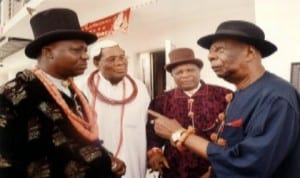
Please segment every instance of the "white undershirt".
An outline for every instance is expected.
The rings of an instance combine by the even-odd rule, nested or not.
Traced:
[[[63,91],[67,96],[71,97],[71,93],[69,89],[68,88],[68,87],[62,85],[63,80],[55,78],[48,74],[44,72],[50,81],[56,86],[58,90]]]
[[[194,93],[196,93],[199,89],[201,87],[201,83],[199,82],[198,86],[194,89],[188,91],[184,91],[184,93],[190,97],[194,95]]]

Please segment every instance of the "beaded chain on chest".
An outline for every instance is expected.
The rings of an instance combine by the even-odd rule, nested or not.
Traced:
[[[81,103],[86,114],[87,119],[84,119],[75,114],[69,107],[61,95],[61,94],[55,86],[47,77],[42,70],[37,67],[31,70],[33,72],[46,88],[55,101],[62,109],[71,123],[80,134],[86,139],[90,141],[94,141],[98,139],[98,128],[96,122],[96,114],[94,110],[90,107],[86,99],[85,98],[76,86],[72,79],[67,80],[70,82],[71,87],[79,98],[80,102]]]

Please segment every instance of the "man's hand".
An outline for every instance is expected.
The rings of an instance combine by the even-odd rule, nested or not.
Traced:
[[[148,164],[150,168],[154,171],[157,171],[161,173],[163,172],[163,169],[164,167],[169,168],[169,165],[165,157],[162,153],[155,153],[150,157],[148,159]]]
[[[208,171],[199,178],[210,178],[211,172],[211,166],[209,166]]]
[[[126,172],[126,166],[124,162],[119,159],[115,157],[110,158],[113,160],[111,160],[112,164],[112,172],[118,176],[121,176],[125,174]]]
[[[154,129],[157,135],[161,137],[166,139],[170,139],[171,135],[176,131],[183,128],[180,124],[176,119],[171,119],[152,110],[148,110],[148,114],[149,114],[155,118],[157,119],[152,120],[152,122],[154,125]]]

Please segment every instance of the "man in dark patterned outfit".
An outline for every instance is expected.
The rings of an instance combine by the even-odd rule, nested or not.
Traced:
[[[192,50],[188,48],[179,48],[169,52],[170,64],[166,65],[165,69],[170,72],[178,88],[176,88],[166,92],[152,100],[149,108],[159,113],[175,119],[185,127],[192,126],[195,130],[196,134],[208,138],[215,127],[215,121],[219,113],[223,111],[226,105],[225,95],[232,92],[229,90],[218,86],[206,84],[203,80],[200,79],[200,74],[203,64],[200,59],[196,59]],[[201,176],[208,170],[209,164],[206,160],[189,151],[181,151],[171,145],[169,140],[163,139],[155,135],[151,121],[153,121],[149,117],[147,127],[147,136],[148,146],[147,144],[148,165],[152,170],[159,171],[164,178],[198,178]],[[164,145],[164,151],[160,150]]]
[[[89,106],[85,98],[73,82],[72,78],[83,73],[87,66],[87,46],[98,39],[95,35],[81,31],[76,12],[68,9],[55,8],[43,11],[33,16],[30,22],[34,33],[35,39],[25,48],[25,54],[30,58],[37,59],[37,66],[33,69],[19,72],[15,78],[0,87],[0,178],[7,178],[113,178],[123,175],[126,170],[124,163],[111,155],[102,145],[98,137],[95,113]]]

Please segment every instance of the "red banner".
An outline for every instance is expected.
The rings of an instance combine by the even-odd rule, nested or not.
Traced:
[[[129,23],[130,12],[130,8],[129,8],[125,10],[114,14],[109,16],[102,19],[97,20],[86,24],[81,27],[83,31],[85,31],[93,33],[99,38],[103,38],[107,36],[112,35],[113,32],[119,30],[117,31],[127,32]]]

